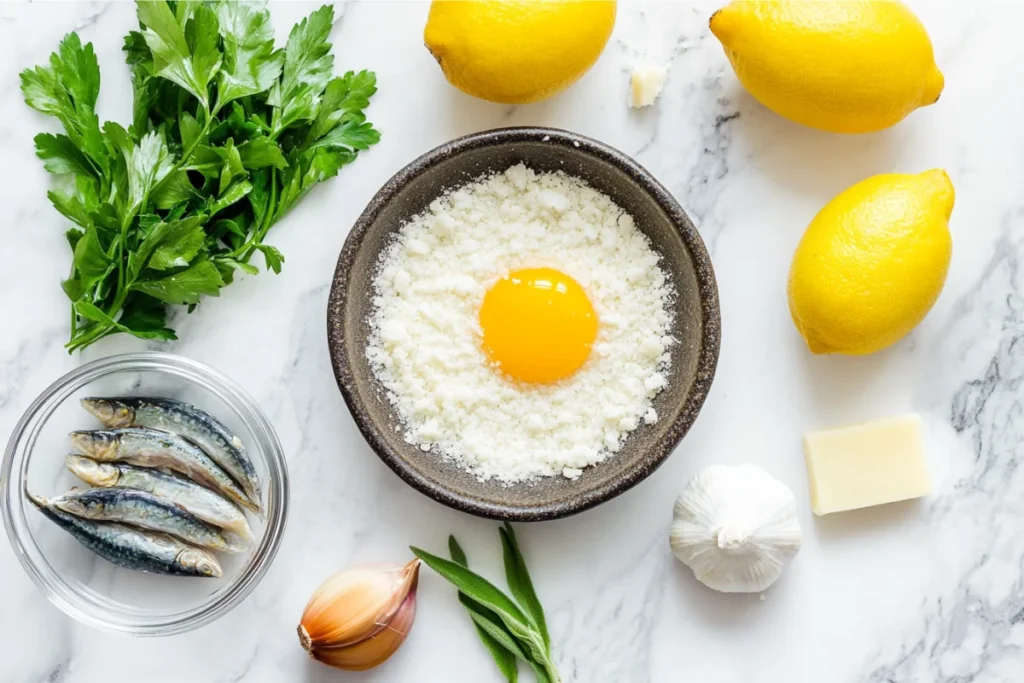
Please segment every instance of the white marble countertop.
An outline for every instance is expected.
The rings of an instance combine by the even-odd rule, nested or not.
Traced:
[[[567,93],[532,106],[505,107],[471,99],[448,86],[421,41],[427,3],[368,2],[339,6],[334,38],[338,69],[374,68],[382,85],[369,113],[384,135],[382,143],[313,194],[270,235],[288,259],[282,274],[246,278],[173,323],[183,340],[161,347],[210,364],[242,382],[273,419],[290,459],[293,498],[288,530],[276,562],[255,592],[233,612],[199,632],[151,641],[115,636],[78,626],[49,604],[23,572],[5,541],[0,547],[0,681],[16,683],[383,681],[500,681],[447,583],[425,571],[417,624],[400,653],[373,673],[346,675],[307,661],[293,631],[311,589],[330,572],[358,561],[405,561],[409,543],[440,551],[454,532],[484,572],[501,575],[497,525],[444,508],[406,486],[371,453],[346,410],[330,370],[323,327],[328,283],[347,230],[377,188],[413,157],[456,136],[493,127],[539,123],[578,131],[620,148],[654,172],[692,215],[712,252],[721,294],[723,340],[717,378],[698,422],[670,460],[648,480],[610,503],[570,519],[520,527],[520,538],[551,620],[555,656],[567,682],[851,683],[1019,683],[1024,669],[1024,341],[1024,298],[1019,263],[1024,250],[1024,47],[1019,36],[1024,3],[966,2],[914,5],[930,31],[947,85],[939,103],[878,134],[846,137],[805,129],[775,116],[744,94],[706,25],[714,4],[623,4],[612,41],[594,69]],[[23,105],[17,71],[44,61],[66,31],[95,42],[103,73],[100,118],[127,119],[131,85],[120,55],[121,37],[135,24],[131,3],[0,3],[0,312],[0,434],[5,438],[31,399],[57,376],[89,359],[147,346],[134,338],[116,337],[71,358],[64,352],[68,304],[59,286],[68,264],[64,221],[45,200],[49,180],[33,153],[31,138],[53,124]],[[792,251],[809,219],[835,193],[870,174],[917,170],[947,168],[958,193],[951,224],[955,247],[946,289],[928,318],[902,344],[868,357],[813,357],[788,318],[785,283]],[[783,578],[762,596],[722,595],[703,588],[670,554],[666,538],[672,504],[683,483],[705,464],[749,461],[762,465],[797,491],[805,546]],[[910,411],[923,415],[936,491],[930,499],[816,520],[810,510],[800,440],[803,431]],[[657,107],[636,113],[626,109],[627,67],[638,57],[672,61],[668,84]],[[272,7],[279,38],[312,4],[288,3]]]

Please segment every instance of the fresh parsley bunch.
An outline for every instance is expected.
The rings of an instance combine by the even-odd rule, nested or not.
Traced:
[[[38,134],[35,149],[48,171],[66,179],[62,186],[47,193],[56,208],[76,225],[67,232],[74,262],[63,288],[72,303],[70,350],[81,349],[108,335],[123,331],[145,339],[176,339],[166,324],[167,304],[197,305],[202,295],[218,296],[220,288],[231,282],[236,269],[256,274],[251,258],[260,251],[267,268],[280,273],[283,255],[263,241],[269,229],[317,184],[333,176],[381,137],[362,113],[376,89],[375,74],[365,71],[332,78],[333,61],[328,40],[334,9],[325,5],[292,28],[285,48],[276,50],[265,2],[172,2],[147,0],[136,3],[140,29],[126,36],[124,49],[133,80],[133,122],[127,129],[112,121],[100,126],[95,110],[101,79],[92,44],[82,45],[76,33],[67,35],[47,65],[23,71],[20,82],[27,105],[62,122],[66,134]]]

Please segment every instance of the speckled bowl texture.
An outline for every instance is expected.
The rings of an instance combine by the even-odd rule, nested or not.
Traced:
[[[706,248],[692,222],[672,196],[649,172],[620,152],[594,140],[563,130],[540,128],[507,128],[474,134],[451,141],[419,157],[391,178],[370,202],[346,240],[336,268],[327,313],[329,347],[337,383],[360,430],[378,456],[407,483],[445,505],[480,516],[511,521],[547,520],[575,514],[615,497],[650,475],[674,450],[696,419],[714,377],[720,342],[720,312],[715,277]],[[521,162],[538,172],[562,171],[580,178],[607,195],[632,216],[657,251],[676,288],[674,338],[670,384],[653,402],[660,418],[655,425],[644,425],[630,435],[619,452],[572,481],[559,476],[511,485],[494,481],[482,482],[453,463],[404,442],[398,416],[372,372],[366,356],[374,277],[380,253],[393,233],[442,194],[488,173],[499,172]]]

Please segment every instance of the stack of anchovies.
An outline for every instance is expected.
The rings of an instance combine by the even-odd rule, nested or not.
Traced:
[[[244,551],[254,539],[242,507],[262,516],[261,491],[258,476],[240,439],[215,418],[195,406],[168,398],[83,398],[82,406],[102,422],[106,429],[71,432],[71,441],[77,452],[65,458],[70,472],[96,488],[78,489],[48,500],[28,492],[29,499],[50,519],[92,551],[119,566],[152,573],[221,578],[223,571],[213,552],[235,553]]]

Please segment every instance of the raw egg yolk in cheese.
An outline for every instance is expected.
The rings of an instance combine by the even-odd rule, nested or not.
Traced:
[[[497,364],[502,372],[521,381],[533,383],[551,383],[570,376],[586,362],[597,334],[598,319],[584,289],[570,276],[551,268],[527,268],[513,271],[495,283],[485,294],[479,317],[483,338],[483,348],[490,359]]]

